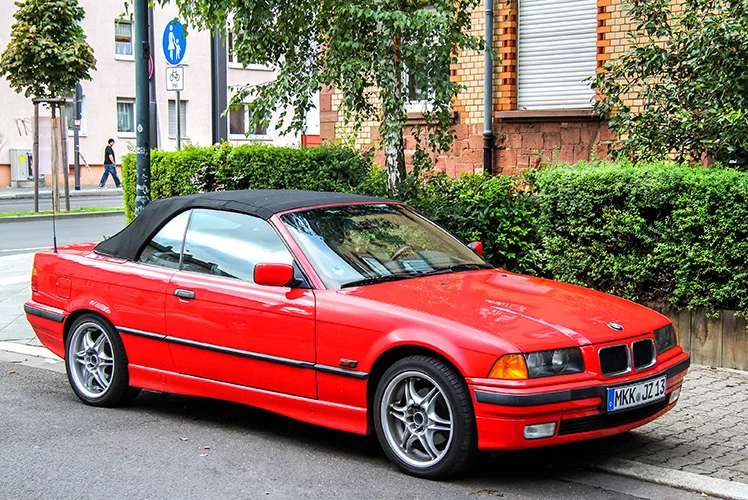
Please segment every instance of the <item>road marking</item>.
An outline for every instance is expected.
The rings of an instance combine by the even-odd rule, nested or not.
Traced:
[[[23,276],[17,276],[2,278],[0,278],[0,286],[5,286],[18,284],[25,283],[30,283],[30,275],[25,275]]]
[[[44,347],[33,346],[5,341],[0,341],[0,350],[20,354],[27,355],[49,359],[57,361],[62,359]]]
[[[34,247],[22,248],[12,249],[0,250],[0,253],[21,252],[26,252],[38,250],[48,249],[51,247],[47,246],[42,246],[44,247]]]

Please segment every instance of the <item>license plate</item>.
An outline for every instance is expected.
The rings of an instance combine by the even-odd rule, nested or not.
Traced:
[[[607,395],[607,412],[613,412],[643,405],[662,399],[666,397],[666,383],[667,377],[664,375],[655,379],[651,379],[647,381],[609,389]]]

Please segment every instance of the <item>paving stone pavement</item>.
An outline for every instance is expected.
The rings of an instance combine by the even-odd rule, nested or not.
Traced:
[[[33,260],[33,252],[10,256],[3,256],[0,260],[0,341],[10,341],[30,345],[40,346],[41,344],[35,336],[26,319],[23,309],[23,303],[31,297],[30,284],[30,277]]]
[[[610,437],[605,440],[605,455],[676,470],[704,475],[716,478],[748,483],[748,372],[743,372],[700,365],[692,365],[685,380],[680,400],[675,408],[659,419],[638,429],[622,435]]]

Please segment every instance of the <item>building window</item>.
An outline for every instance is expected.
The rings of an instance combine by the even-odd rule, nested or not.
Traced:
[[[168,100],[168,134],[170,138],[175,138],[177,129],[176,100]],[[180,138],[184,138],[187,137],[187,120],[188,116],[187,111],[187,101],[183,100],[180,100],[179,111],[180,109]]]
[[[117,127],[118,133],[128,134],[132,134],[136,131],[134,126],[135,118],[134,107],[135,103],[134,99],[117,98]]]
[[[245,65],[240,62],[236,53],[235,52],[235,41],[236,35],[229,30],[227,37],[227,48],[228,66],[232,68],[241,69],[247,69],[267,71],[271,71],[273,68],[257,62],[251,62]]]
[[[68,129],[71,134],[74,133],[75,128],[74,125],[75,112],[74,107],[74,102],[67,102],[65,106],[65,111],[68,122]],[[81,124],[79,130],[80,133],[86,135],[86,97],[82,95],[81,102]]]
[[[121,56],[133,57],[132,28],[132,24],[128,21],[115,21],[115,54]]]
[[[242,105],[240,108],[234,109],[232,108],[229,113],[229,134],[237,138],[244,136],[267,136],[268,119],[262,120],[262,122],[250,130],[249,127],[252,121],[251,119],[253,115],[250,114],[246,105]]]
[[[578,0],[571,2],[567,0],[519,0],[518,13],[517,96],[517,109],[524,110],[591,108],[594,101],[595,93],[586,79],[595,75],[597,64],[597,0]]]

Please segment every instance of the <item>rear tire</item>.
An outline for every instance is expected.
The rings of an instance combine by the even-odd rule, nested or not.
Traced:
[[[444,479],[464,472],[472,463],[477,453],[477,435],[474,412],[468,389],[463,378],[456,370],[440,360],[427,356],[418,355],[404,358],[394,363],[385,373],[377,386],[373,403],[374,425],[379,442],[388,458],[403,471],[414,476],[430,479]]]
[[[92,314],[84,314],[73,322],[67,337],[65,362],[69,382],[75,394],[87,405],[102,407],[116,407],[130,402],[139,394],[140,389],[129,386],[128,362],[122,341],[117,332],[109,322],[99,316]]]

